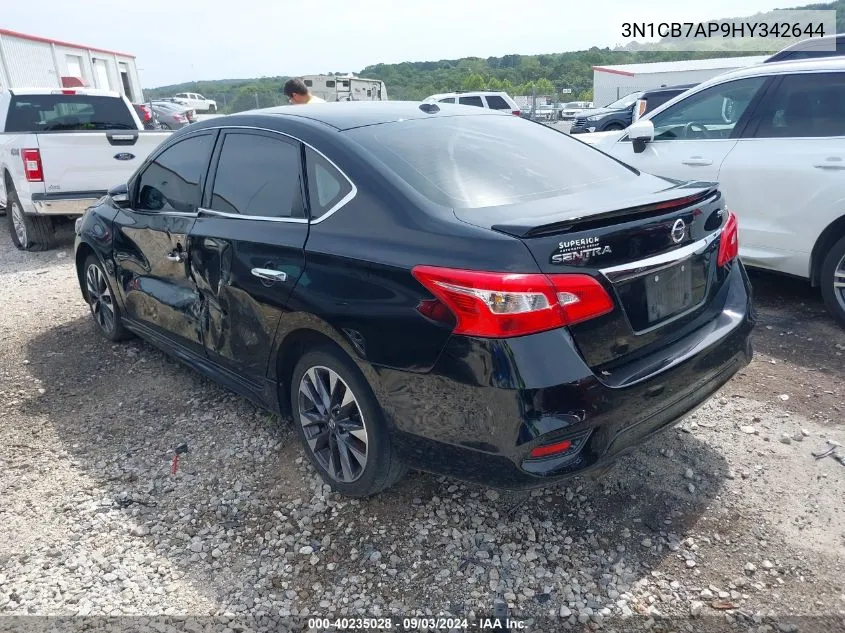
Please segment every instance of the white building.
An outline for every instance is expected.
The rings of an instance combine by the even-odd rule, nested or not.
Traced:
[[[78,45],[51,39],[0,29],[0,88],[34,87],[41,88],[55,88],[83,86],[120,92],[136,103],[144,100],[134,55],[92,47]]]
[[[604,66],[593,66],[594,78],[593,101],[596,107],[602,107],[633,92],[661,87],[701,82],[727,71],[759,63],[765,60],[768,56],[746,56],[742,57],[692,60]]]

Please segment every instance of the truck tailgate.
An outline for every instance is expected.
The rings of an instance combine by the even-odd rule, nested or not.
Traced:
[[[50,194],[89,192],[101,192],[126,181],[154,149],[169,136],[169,132],[122,130],[106,131],[39,133],[37,137],[44,174],[45,193]]]

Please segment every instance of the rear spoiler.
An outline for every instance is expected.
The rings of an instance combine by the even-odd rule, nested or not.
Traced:
[[[616,209],[538,226],[527,226],[520,224],[495,224],[491,228],[496,231],[520,238],[531,238],[557,234],[601,228],[616,223],[621,219],[628,221],[640,220],[667,214],[711,199],[719,199],[722,193],[714,186],[693,195],[652,203],[620,209]]]

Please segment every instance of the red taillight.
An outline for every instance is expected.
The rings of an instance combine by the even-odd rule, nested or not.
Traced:
[[[564,440],[562,441],[537,447],[531,450],[530,457],[535,458],[539,458],[546,457],[567,451],[571,448],[572,444],[571,440]]]
[[[515,110],[511,113],[515,116],[519,116],[521,115],[521,111],[519,110]]]
[[[152,118],[152,112],[149,106],[143,105],[138,106],[143,113],[143,122],[149,122]]]
[[[23,149],[21,153],[23,161],[25,176],[28,182],[43,182],[43,171],[40,153],[40,149]]]
[[[722,231],[717,261],[717,265],[721,267],[728,263],[737,257],[739,252],[738,235],[738,222],[735,214],[729,211],[727,221]]]
[[[74,90],[67,89],[60,91],[65,95],[75,95],[76,93],[76,91]]]
[[[605,314],[613,310],[613,301],[599,282],[588,275],[574,274],[549,275],[474,271],[426,266],[417,266],[412,271],[413,276],[442,302],[452,313],[456,322],[453,333],[471,336],[498,338],[524,335],[570,325]],[[432,306],[420,311],[431,317]]]

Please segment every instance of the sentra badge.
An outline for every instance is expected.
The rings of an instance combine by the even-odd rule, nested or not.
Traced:
[[[602,246],[599,237],[587,237],[559,242],[557,250],[551,255],[551,264],[584,264],[594,257],[612,253],[611,247],[606,245]]]

